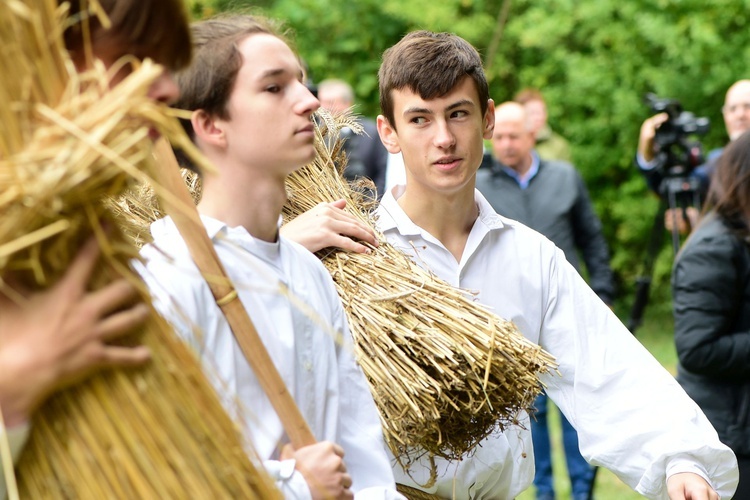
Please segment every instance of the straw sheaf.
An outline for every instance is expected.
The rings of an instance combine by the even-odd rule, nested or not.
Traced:
[[[537,345],[524,338],[513,324],[498,317],[476,302],[468,292],[454,288],[423,269],[391,245],[378,232],[380,245],[368,254],[357,254],[331,249],[322,250],[319,255],[333,277],[346,310],[355,341],[357,357],[369,381],[374,398],[379,408],[387,442],[393,452],[406,465],[423,453],[456,459],[471,451],[476,444],[489,434],[517,423],[518,412],[529,408],[540,389],[539,375],[555,367],[554,359]],[[361,131],[349,113],[333,117],[321,109],[316,143],[318,155],[313,163],[292,174],[287,183],[289,200],[284,210],[284,219],[289,220],[321,203],[346,198],[348,212],[374,228],[371,200],[365,199],[361,191],[350,187],[341,174],[347,161],[338,132],[344,126]]]
[[[131,75],[110,90],[109,82],[117,67],[109,73],[99,64],[84,74],[77,75],[59,37],[66,12],[53,0],[8,0],[0,24],[0,99],[3,103],[0,120],[0,292],[19,299],[8,283],[16,289],[42,289],[55,283],[71,262],[84,240],[96,234],[103,256],[89,287],[96,290],[122,275],[132,282],[148,302],[147,290],[128,264],[138,250],[124,233],[107,201],[136,182],[150,182],[152,144],[148,137],[151,126],[192,154],[192,146],[174,117],[147,96],[151,84],[163,71],[152,62],[125,61],[134,65]],[[122,343],[143,343],[150,348],[153,360],[142,369],[105,371],[51,398],[35,415],[30,440],[17,468],[20,494],[25,498],[277,498],[281,496],[233,422],[227,415],[196,358],[153,309],[148,324]],[[160,195],[170,196],[156,185],[152,186]],[[13,481],[9,481],[9,494],[14,497]]]

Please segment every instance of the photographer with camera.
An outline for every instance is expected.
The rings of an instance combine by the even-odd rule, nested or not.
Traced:
[[[660,164],[659,152],[663,151],[663,146],[660,142],[659,131],[664,124],[679,119],[679,114],[671,121],[669,111],[676,111],[665,108],[665,110],[645,120],[641,127],[636,160],[637,166],[645,176],[650,188],[660,194],[660,187],[665,176],[664,167],[672,166]],[[739,80],[728,89],[722,111],[726,129],[730,142],[736,139],[744,132],[750,129],[750,80]],[[712,173],[715,167],[716,162],[723,152],[723,147],[709,151],[705,162],[701,161],[696,165],[688,165],[687,177],[691,183],[697,183],[697,193],[702,199],[708,190]],[[697,224],[700,206],[688,206],[683,210],[675,210],[671,207],[665,211],[664,225],[669,230],[674,229],[683,235]],[[657,110],[661,107],[678,104],[674,101],[653,99],[651,106]],[[700,149],[688,152],[688,156],[699,153]],[[691,158],[700,158],[697,154]]]
[[[662,245],[665,228],[671,231],[673,251],[677,253],[681,245],[680,235],[688,232],[697,222],[702,196],[706,192],[708,175],[702,173],[705,169],[700,141],[691,140],[692,136],[705,134],[709,127],[709,120],[684,110],[677,100],[659,98],[652,94],[646,94],[646,102],[658,114],[647,119],[642,126],[636,160],[636,164],[644,175],[650,188],[660,196],[660,204],[654,217],[648,249],[643,263],[644,271],[636,280],[635,295],[627,328],[634,334],[641,321],[648,299],[654,263]]]

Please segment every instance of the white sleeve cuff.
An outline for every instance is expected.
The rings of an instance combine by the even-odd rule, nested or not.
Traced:
[[[273,460],[268,460],[263,463],[266,470],[275,482],[285,499],[300,500],[312,500],[312,496],[308,485],[302,474],[295,470],[296,462],[294,459],[281,461]]]

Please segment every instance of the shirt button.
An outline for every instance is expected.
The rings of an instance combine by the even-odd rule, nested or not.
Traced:
[[[310,370],[311,372],[313,367],[312,363],[308,362],[305,362],[303,365],[305,370],[309,372]]]

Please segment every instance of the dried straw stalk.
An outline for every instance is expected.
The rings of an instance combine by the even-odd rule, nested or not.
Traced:
[[[8,0],[0,24],[0,101],[11,104],[0,108],[0,275],[3,281],[1,292],[10,294],[6,282],[28,289],[40,289],[55,283],[85,240],[95,233],[103,250],[103,259],[90,284],[92,290],[103,286],[120,274],[138,286],[145,301],[149,293],[127,264],[138,250],[117,226],[117,219],[104,200],[118,195],[134,181],[149,182],[152,167],[149,127],[155,127],[175,144],[192,149],[175,118],[147,97],[148,88],[162,69],[148,61],[137,65],[130,76],[111,90],[107,87],[109,76],[101,66],[78,76],[59,38],[64,15],[53,0]],[[18,466],[19,488],[24,498],[272,498],[281,496],[226,413],[195,357],[153,310],[147,326],[122,343],[142,342],[152,350],[152,360],[144,369],[104,372],[51,398],[34,417],[32,436]],[[155,190],[169,199],[170,194],[154,184]]]
[[[370,383],[371,390],[379,409],[387,443],[396,457],[401,457],[406,465],[422,452],[455,460],[468,452],[487,435],[517,421],[518,411],[528,409],[540,389],[539,375],[554,368],[554,359],[537,345],[524,338],[513,324],[500,318],[472,300],[468,293],[454,288],[423,269],[379,236],[380,245],[369,254],[355,254],[333,249],[322,250],[319,255],[332,275],[346,310],[355,342],[356,355]],[[320,110],[321,125],[317,128],[317,155],[313,163],[291,175],[287,183],[289,200],[283,214],[288,221],[321,203],[346,198],[348,212],[374,228],[371,200],[365,200],[362,191],[350,187],[339,171],[347,163],[339,132],[343,125],[361,133],[361,128],[350,114],[335,116]]]

